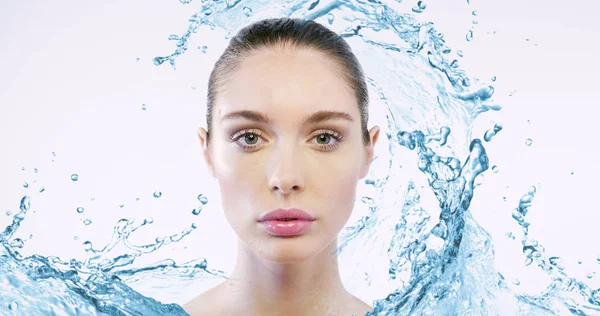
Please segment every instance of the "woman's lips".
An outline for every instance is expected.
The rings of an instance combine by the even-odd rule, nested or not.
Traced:
[[[291,220],[287,221],[279,220],[271,220],[269,221],[263,221],[259,223],[266,231],[272,235],[277,236],[283,237],[296,236],[306,233],[311,226],[314,221],[300,220]]]
[[[300,209],[296,208],[290,209],[276,209],[272,211],[261,216],[259,222],[262,222],[275,220],[280,221],[293,219],[300,220],[308,221],[312,221],[316,219],[306,212]]]
[[[259,223],[269,234],[282,237],[297,236],[306,233],[311,226],[315,218],[310,215],[306,212],[300,209],[277,209],[275,210],[263,215],[259,221]]]

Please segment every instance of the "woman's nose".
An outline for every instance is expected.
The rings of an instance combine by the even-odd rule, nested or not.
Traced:
[[[271,190],[284,194],[289,194],[295,191],[301,191],[304,187],[304,183],[301,162],[301,157],[298,157],[298,153],[291,148],[290,147],[280,150],[274,154],[271,162],[272,164],[269,169],[271,173],[269,176],[269,185]]]

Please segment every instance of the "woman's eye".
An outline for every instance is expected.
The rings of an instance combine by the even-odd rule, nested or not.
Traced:
[[[341,134],[331,131],[322,131],[311,139],[316,140],[316,144],[321,148],[327,151],[335,149],[339,144],[341,142],[342,138]],[[263,135],[258,131],[246,131],[235,136],[231,136],[232,142],[235,142],[245,150],[252,149],[259,146],[258,144]]]
[[[262,134],[257,131],[246,131],[242,133],[240,133],[231,137],[232,142],[235,142],[242,146],[245,149],[255,147],[262,135]]]
[[[253,133],[248,133],[242,136],[244,137],[242,137],[246,142],[246,144],[251,145],[253,145],[257,143],[259,138],[259,136]]]
[[[331,134],[329,134],[324,133],[316,136],[317,142],[318,143],[324,145],[328,145],[333,137]]]

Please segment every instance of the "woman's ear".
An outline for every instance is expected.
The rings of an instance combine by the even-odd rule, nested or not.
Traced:
[[[365,146],[365,162],[361,169],[360,175],[359,179],[363,179],[367,176],[371,163],[374,159],[374,149],[377,142],[379,136],[380,130],[379,126],[374,126],[369,132],[370,141],[369,145]]]
[[[214,166],[212,162],[210,149],[208,145],[208,132],[203,128],[199,128],[198,130],[198,134],[202,150],[203,157],[207,166],[208,170],[212,177],[215,177],[214,170]]]

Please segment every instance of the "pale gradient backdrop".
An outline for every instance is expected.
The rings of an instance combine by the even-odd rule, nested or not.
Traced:
[[[153,66],[152,57],[169,55],[176,46],[167,36],[185,31],[188,19],[201,6],[199,0],[183,6],[178,0],[150,1],[57,1],[3,0],[0,5],[0,228],[11,220],[4,211],[17,212],[21,196],[31,194],[32,212],[17,235],[29,237],[24,252],[60,256],[64,259],[83,256],[82,240],[92,240],[97,247],[107,242],[119,217],[154,218],[155,223],[136,234],[132,241],[149,242],[156,237],[177,233],[195,222],[198,227],[189,237],[145,259],[150,262],[167,256],[181,262],[201,256],[208,258],[210,266],[230,270],[234,259],[236,239],[221,213],[217,183],[206,173],[195,130],[205,124],[206,85],[211,67],[227,44],[221,32],[202,32],[191,39],[189,52],[177,59],[177,71],[168,65]],[[505,126],[492,143],[486,144],[492,165],[498,165],[499,173],[487,172],[473,202],[471,211],[497,242],[497,259],[505,274],[516,273],[524,261],[518,242],[506,239],[506,232],[519,233],[510,213],[529,186],[541,184],[529,217],[532,222],[531,231],[546,248],[548,254],[564,257],[571,274],[599,287],[598,276],[590,280],[583,276],[599,269],[596,259],[600,254],[596,230],[600,219],[598,201],[599,177],[598,138],[599,25],[596,15],[600,5],[593,1],[478,1],[427,1],[427,9],[416,18],[434,22],[451,48],[464,50],[459,64],[471,76],[496,87],[495,102],[505,107],[501,112],[484,114],[474,128],[474,137],[479,137],[497,121]],[[385,128],[383,108],[371,108],[369,127],[376,123]],[[199,205],[196,197],[202,192],[210,200],[199,217],[190,212]],[[472,42],[464,40],[473,20],[477,21]],[[375,150],[384,154],[388,147],[382,142]],[[155,190],[164,193],[159,200],[152,196]],[[69,179],[74,172],[80,176],[76,183]],[[417,2],[405,0],[407,10]],[[80,206],[86,208],[82,216],[75,211]],[[90,219],[94,222],[87,227],[81,220]],[[195,47],[209,45],[205,53]],[[534,140],[531,146],[524,146],[527,138]],[[47,189],[39,195],[40,185]]]

